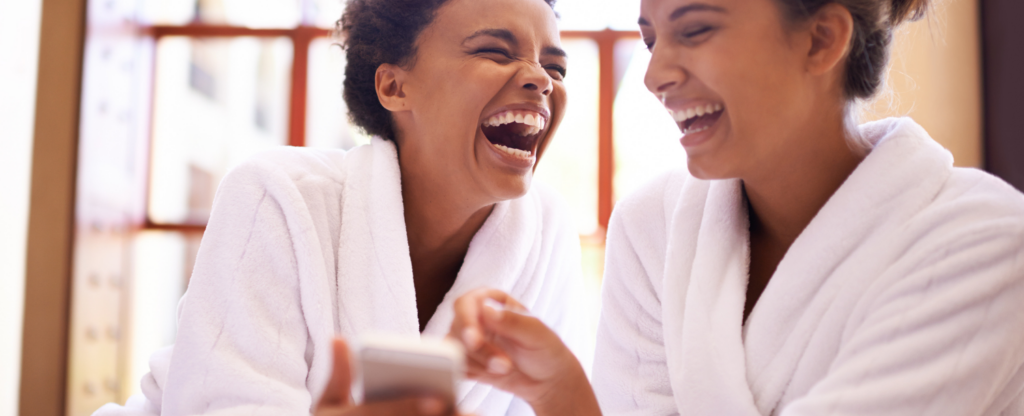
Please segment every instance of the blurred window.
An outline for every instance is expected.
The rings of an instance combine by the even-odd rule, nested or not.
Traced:
[[[292,65],[292,45],[288,38],[270,37],[193,38],[173,36],[161,38],[157,43],[151,146],[149,220],[158,224],[206,224],[217,185],[228,170],[255,152],[287,143],[290,76]]]
[[[591,235],[599,230],[597,203],[598,193],[598,144],[599,133],[598,112],[600,71],[598,44],[589,38],[563,39],[563,47],[570,58],[566,76],[564,80],[568,98],[566,113],[555,135],[543,153],[536,170],[536,179],[551,186],[561,194],[574,214],[577,228],[582,235]]]

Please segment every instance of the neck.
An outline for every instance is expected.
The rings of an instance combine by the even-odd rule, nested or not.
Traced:
[[[453,269],[456,273],[473,237],[486,220],[494,205],[494,202],[479,201],[466,195],[463,188],[452,186],[451,181],[436,177],[437,173],[422,169],[416,169],[412,163],[404,163],[400,157],[404,214],[410,251],[414,267],[414,273],[418,272],[422,275],[435,275]]]
[[[818,129],[807,129],[808,134],[802,139],[789,141],[796,144],[778,153],[773,163],[743,179],[744,190],[748,199],[751,222],[751,234],[788,248],[835,192],[863,159],[848,146],[841,115]]]

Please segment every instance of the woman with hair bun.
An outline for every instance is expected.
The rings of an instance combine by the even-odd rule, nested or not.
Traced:
[[[557,338],[508,294],[483,288],[459,299],[451,336],[462,338],[475,362],[506,356],[514,366],[503,375],[472,368],[473,377],[528,397],[548,391],[546,409],[572,408],[577,413],[545,411],[536,414],[726,415],[733,416],[1024,415],[1024,196],[1002,181],[977,169],[953,168],[951,155],[910,118],[892,118],[857,126],[854,115],[857,101],[872,97],[883,83],[893,31],[904,21],[921,17],[928,6],[925,0],[642,0],[639,25],[652,56],[645,82],[678,122],[687,156],[687,169],[667,173],[617,204],[608,231],[602,312],[591,388]]]
[[[486,385],[466,381],[453,404],[429,397],[408,397],[356,407],[349,399],[347,369],[344,343],[334,336],[350,338],[368,332],[445,337],[453,317],[452,304],[458,296],[480,286],[499,287],[519,297],[570,343],[581,341],[582,320],[569,294],[580,291],[582,281],[578,235],[568,214],[551,190],[532,184],[533,171],[564,114],[566,65],[551,0],[349,0],[338,26],[348,57],[343,95],[353,121],[375,137],[371,144],[346,151],[287,147],[260,154],[232,171],[221,184],[186,294],[179,306],[176,345],[153,355],[150,373],[142,381],[143,396],[132,397],[126,407],[106,405],[96,415],[294,415],[447,414],[457,407],[483,415],[529,415],[529,404]]]

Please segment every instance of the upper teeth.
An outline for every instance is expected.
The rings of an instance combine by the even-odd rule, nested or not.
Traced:
[[[526,111],[507,111],[490,117],[484,122],[484,126],[498,126],[514,122],[528,125],[530,128],[524,130],[521,134],[523,136],[533,135],[538,133],[545,128],[545,119],[538,113]]]
[[[692,118],[714,113],[722,110],[722,104],[708,104],[706,105],[701,105],[684,110],[675,111],[670,109],[668,110],[676,122],[682,122]]]

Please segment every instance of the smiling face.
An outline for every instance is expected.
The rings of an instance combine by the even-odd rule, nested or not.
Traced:
[[[809,31],[787,26],[774,0],[642,0],[640,26],[645,43],[651,48],[652,58],[644,81],[648,89],[660,98],[684,134],[681,141],[687,152],[689,170],[695,177],[706,179],[748,177],[769,171],[802,146],[813,144],[801,137],[801,131],[827,117],[831,121],[842,114],[844,101],[837,73],[822,75],[808,72],[808,51],[813,50],[813,36],[803,36]]]
[[[405,68],[398,69],[401,92],[396,94],[399,104],[385,105],[392,112],[403,169],[430,176],[471,193],[470,198],[494,202],[519,197],[529,189],[536,163],[564,113],[566,96],[562,80],[567,64],[565,54],[560,47],[556,18],[550,6],[542,0],[451,0],[439,9],[434,20],[418,37],[416,56]]]

